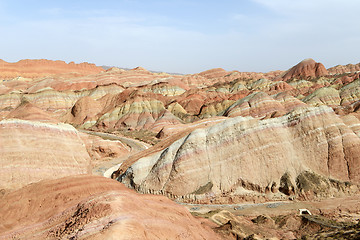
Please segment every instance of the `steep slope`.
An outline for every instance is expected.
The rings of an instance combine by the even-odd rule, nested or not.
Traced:
[[[54,124],[31,121],[16,119],[0,120],[0,189],[14,189],[45,179],[52,179],[77,174],[89,173],[90,169],[90,158],[83,143],[76,129],[69,125],[60,123]]]
[[[102,107],[100,102],[96,101],[90,97],[89,96],[85,96],[85,97],[80,98],[74,105],[71,109],[71,110],[68,114],[66,121],[70,123],[72,123],[76,125],[80,125],[86,122],[91,122],[92,120],[96,123],[96,114],[100,113],[102,111]]]
[[[1,210],[0,219],[0,239],[18,238],[23,239],[216,239],[220,238],[208,227],[204,226],[197,220],[183,207],[174,203],[165,197],[138,194],[115,181],[101,177],[85,175],[79,175],[32,184],[14,192],[7,194],[0,199]]]
[[[190,198],[191,202],[202,198],[206,201],[213,199],[227,202],[246,197],[255,198],[259,196],[269,199],[283,198],[279,191],[285,194],[307,197],[312,196],[327,196],[339,193],[348,193],[350,186],[337,181],[343,181],[360,182],[360,138],[328,107],[323,106],[318,108],[306,107],[297,109],[282,117],[264,120],[240,117],[229,119],[206,129],[197,129],[185,137],[178,140],[164,150],[142,158],[130,166],[124,174],[120,176],[119,180],[141,192],[148,193],[165,194],[178,199]]]
[[[165,109],[166,97],[160,94],[149,93],[145,93],[138,90],[129,89],[119,94],[112,96],[108,96],[108,99],[99,99],[104,102],[104,109],[99,116],[100,116],[93,128],[100,129],[111,129],[123,127],[133,129],[151,128],[158,120],[162,122],[169,122],[180,123],[180,119],[177,118]]]

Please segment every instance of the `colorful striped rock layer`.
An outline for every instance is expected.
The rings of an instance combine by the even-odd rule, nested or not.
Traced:
[[[59,179],[39,182],[10,193],[0,198],[1,211],[0,218],[0,239],[136,239],[220,239],[209,227],[204,226],[200,221],[196,219],[183,207],[162,196],[142,195],[126,188],[120,183],[106,178],[86,175],[78,175]]]
[[[216,68],[194,74],[184,75],[152,72],[140,67],[129,70],[116,68],[104,69],[88,63],[79,64],[45,60],[23,60],[12,64],[0,60],[0,239],[214,239],[219,237],[208,227],[211,223],[193,218],[187,210],[164,197],[136,194],[131,188],[141,193],[163,195],[178,202],[193,203],[229,203],[301,200],[316,199],[358,194],[360,181],[360,81],[359,64],[342,66],[327,69],[321,64],[309,58],[287,70],[262,73],[232,71]],[[231,220],[223,223],[221,229],[235,234]],[[87,174],[102,175],[96,177]]]
[[[300,198],[306,198],[332,196],[355,193],[358,188],[348,182],[360,183],[360,137],[338,117],[330,107],[322,107],[305,107],[295,110],[284,116],[272,119],[262,120],[246,117],[238,117],[229,119],[210,127],[195,130],[163,150],[141,158],[128,168],[118,179],[129,187],[135,188],[139,192],[148,193],[163,194],[181,201],[220,202],[230,202],[243,199],[257,198],[268,199],[287,199],[289,195]]]

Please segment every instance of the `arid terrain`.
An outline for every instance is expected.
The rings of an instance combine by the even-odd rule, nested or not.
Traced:
[[[0,59],[0,239],[324,239],[360,239],[360,64],[340,65],[328,68],[312,59],[306,59],[284,70],[275,70],[268,73],[233,71],[217,68],[186,75],[153,72],[140,67],[128,70],[114,67],[107,69],[88,63],[43,60],[22,60],[12,64]]]

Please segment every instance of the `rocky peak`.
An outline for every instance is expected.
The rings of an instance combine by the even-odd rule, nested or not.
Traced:
[[[305,59],[296,65],[294,66],[283,74],[276,78],[276,80],[287,81],[295,78],[300,79],[316,78],[319,77],[328,75],[328,72],[322,63],[319,63],[310,58],[306,59]]]

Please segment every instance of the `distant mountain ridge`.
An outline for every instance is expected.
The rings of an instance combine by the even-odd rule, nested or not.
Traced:
[[[67,74],[71,73],[77,76],[82,76],[99,73],[105,70],[99,67],[92,63],[83,62],[78,64],[73,62],[66,63],[65,61],[57,60],[56,61],[44,59],[27,59],[21,60],[17,62],[7,62],[0,59],[0,79],[9,79],[14,78],[19,76],[27,78],[37,78],[51,75],[60,74]]]
[[[102,65],[103,66],[99,66],[101,67],[105,70],[107,70],[111,68],[115,68],[113,67],[117,68],[122,69],[127,71],[132,69],[130,68],[125,68],[116,66],[112,66]],[[185,75],[187,74],[179,73],[174,73],[161,71],[147,70],[153,73],[166,73],[172,75]]]

